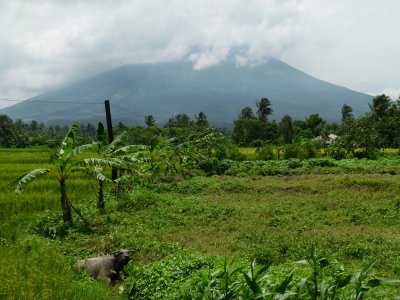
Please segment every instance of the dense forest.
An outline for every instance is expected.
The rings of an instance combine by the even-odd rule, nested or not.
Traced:
[[[251,107],[245,107],[240,111],[231,131],[215,129],[223,136],[224,144],[233,147],[256,147],[258,159],[305,158],[315,157],[322,154],[317,150],[323,148],[327,150],[322,153],[337,159],[348,157],[360,157],[375,158],[383,148],[398,148],[400,140],[400,100],[393,101],[387,96],[383,94],[375,97],[369,105],[370,111],[363,116],[354,116],[352,108],[346,104],[341,107],[341,123],[328,123],[320,114],[311,114],[303,120],[295,120],[289,115],[284,115],[281,120],[269,120],[274,110],[268,98],[262,98],[256,102],[257,109],[255,113]],[[128,127],[120,122],[112,128],[115,136],[127,130],[129,144],[139,144],[150,145],[156,137],[160,139],[176,138],[180,142],[194,134],[199,134],[210,127],[207,116],[201,111],[192,120],[187,114],[178,114],[171,116],[163,127],[156,126],[156,121],[152,115],[147,115],[144,119],[145,126],[137,126]],[[45,145],[51,147],[58,145],[68,130],[68,125],[61,126],[57,125],[46,126],[35,120],[27,123],[20,120],[13,120],[6,115],[0,115],[0,147],[11,148],[23,148],[32,146]],[[88,123],[79,125],[77,144],[83,144],[96,141],[97,126]]]

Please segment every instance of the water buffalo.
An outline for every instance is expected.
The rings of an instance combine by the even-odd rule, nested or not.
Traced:
[[[109,255],[96,257],[78,261],[78,268],[85,268],[92,276],[102,280],[109,284],[114,284],[119,278],[119,272],[123,270],[124,266],[131,260],[130,250],[125,249],[121,249],[121,250],[114,252],[113,255]]]

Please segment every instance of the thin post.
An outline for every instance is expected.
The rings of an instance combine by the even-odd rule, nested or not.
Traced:
[[[112,143],[114,139],[113,132],[112,120],[111,116],[110,103],[109,99],[104,101],[105,107],[106,119],[107,125],[108,139],[110,145]],[[118,177],[117,173],[117,169],[114,167],[112,167],[112,179],[113,181],[117,179]]]

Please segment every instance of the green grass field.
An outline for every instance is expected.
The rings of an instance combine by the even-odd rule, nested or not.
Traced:
[[[292,267],[294,261],[304,259],[308,254],[310,245],[315,244],[322,255],[341,263],[349,270],[358,270],[364,261],[378,260],[373,273],[380,277],[400,278],[400,175],[380,174],[303,174],[292,176],[265,176],[231,177],[227,176],[195,177],[190,180],[142,186],[134,186],[132,191],[117,196],[110,192],[106,199],[106,211],[101,214],[96,209],[96,182],[81,176],[71,179],[67,187],[71,199],[93,226],[88,230],[75,214],[74,224],[69,230],[62,224],[58,196],[57,183],[52,177],[44,177],[33,183],[20,195],[14,194],[15,184],[10,183],[21,173],[47,164],[48,154],[46,149],[0,150],[0,299],[126,299],[124,281],[112,289],[74,268],[76,260],[90,256],[108,253],[120,248],[129,248],[135,251],[132,267],[144,266],[184,251],[208,257],[234,257],[248,261],[255,259],[261,263],[273,260],[278,269]],[[400,290],[400,286],[377,289],[368,299],[391,299]]]

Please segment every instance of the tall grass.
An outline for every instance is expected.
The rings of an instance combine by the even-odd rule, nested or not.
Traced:
[[[31,234],[31,228],[37,213],[48,211],[60,212],[58,184],[44,177],[32,183],[27,189],[26,193],[18,194],[14,193],[16,185],[15,180],[20,174],[40,166],[46,166],[49,159],[48,149],[42,148],[38,149],[0,149],[0,286],[0,299],[102,299],[119,298],[119,296],[102,283],[81,275],[74,268],[74,262],[67,259],[62,244],[55,241],[43,240]],[[92,189],[92,182],[83,176],[72,179],[68,187],[72,201],[82,199],[82,195],[88,195]]]
[[[16,179],[22,174],[33,169],[40,167],[45,168],[51,166],[48,164],[49,158],[49,150],[40,148],[38,149],[0,149],[0,219],[5,219],[16,214],[37,212],[59,208],[59,186],[55,180],[49,180],[49,177],[45,177],[39,178],[33,182],[26,189],[26,193],[18,194],[14,193],[16,186]],[[96,189],[94,180],[90,180],[83,175],[77,175],[72,178],[67,187],[71,202],[78,200],[83,195],[90,193]]]
[[[107,299],[111,296],[108,287],[101,283],[93,280],[88,280],[84,277],[80,278],[76,271],[70,263],[66,261],[61,247],[54,242],[50,243],[34,237],[27,237],[20,233],[18,240],[2,246],[0,252],[0,278],[2,279],[0,285],[0,299]]]

